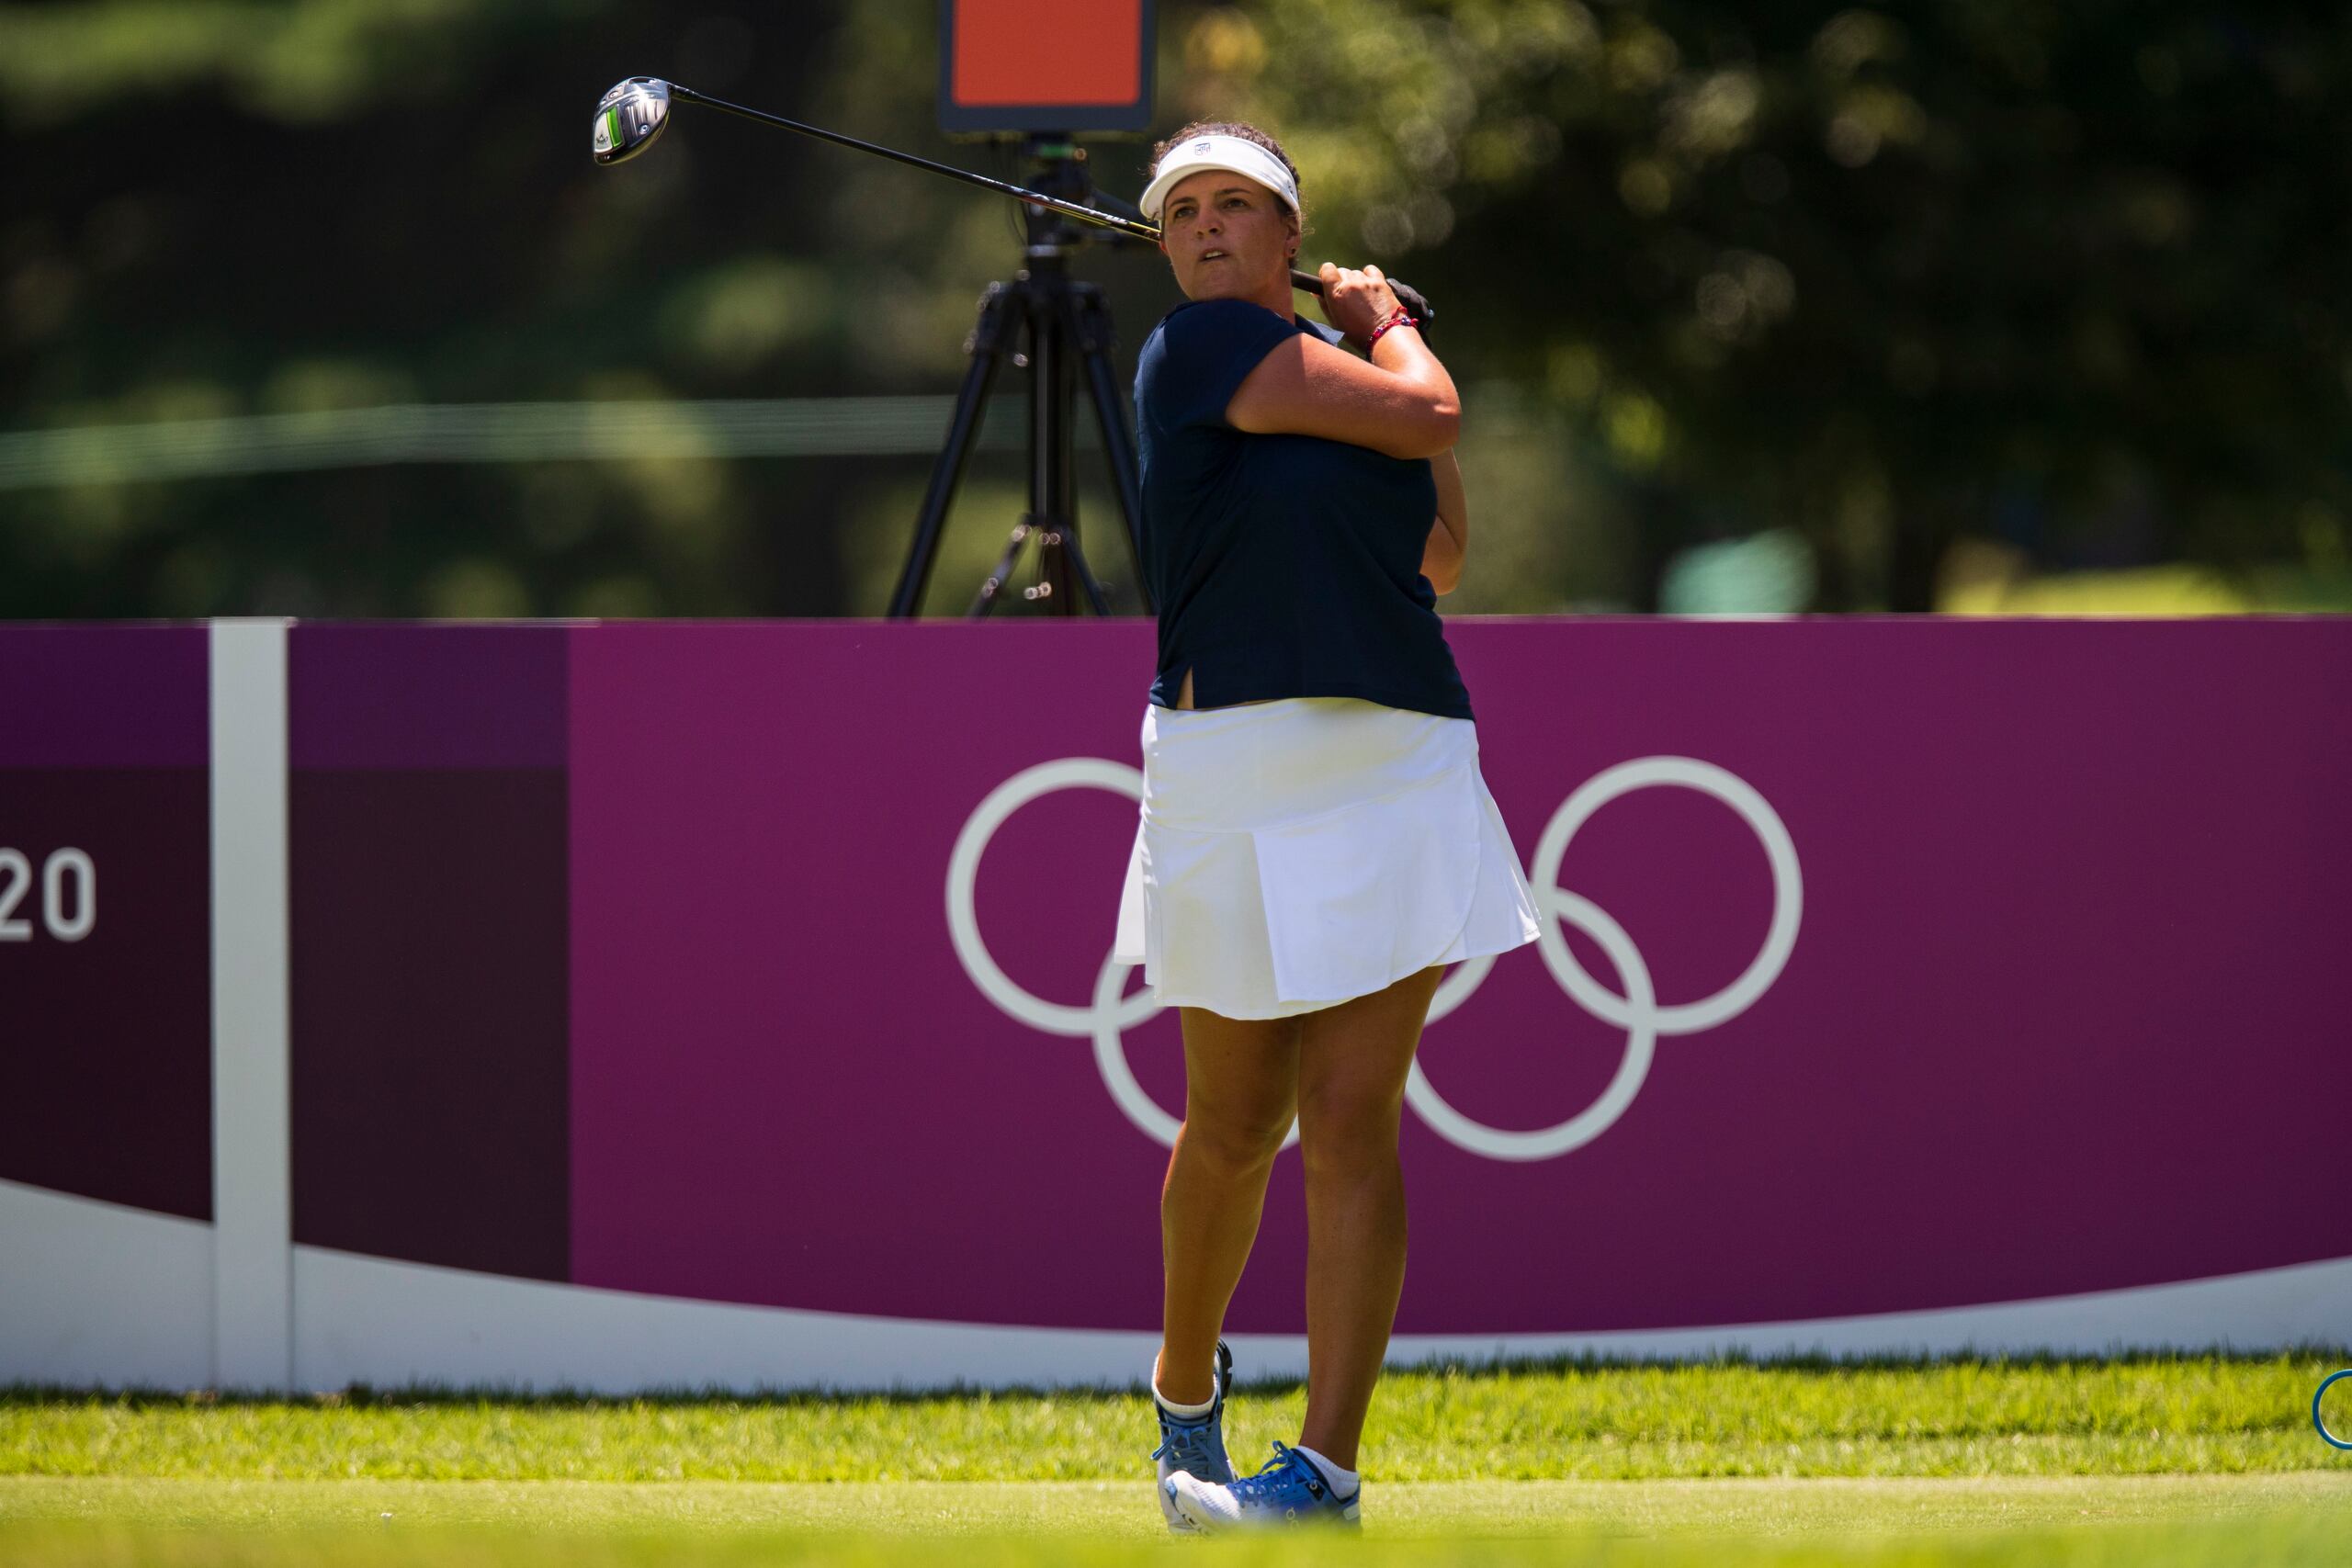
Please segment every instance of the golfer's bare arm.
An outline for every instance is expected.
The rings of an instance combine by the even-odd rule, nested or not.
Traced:
[[[1431,458],[1453,448],[1458,437],[1461,408],[1453,378],[1415,330],[1405,329],[1385,333],[1365,359],[1312,334],[1299,333],[1282,342],[1252,369],[1228,401],[1227,423],[1246,433],[1309,434],[1363,446],[1400,459]]]
[[[1420,570],[1437,593],[1446,594],[1457,588],[1466,553],[1468,529],[1465,496],[1456,454],[1452,449],[1430,459],[1438,494],[1438,515],[1427,539]]]

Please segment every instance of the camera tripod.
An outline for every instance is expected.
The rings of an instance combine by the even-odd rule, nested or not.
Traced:
[[[1080,546],[1073,457],[1073,405],[1078,381],[1083,380],[1109,463],[1145,609],[1152,608],[1142,571],[1137,457],[1110,355],[1115,331],[1101,288],[1069,276],[1068,254],[1090,235],[1050,209],[1024,204],[1026,265],[1011,283],[992,282],[981,297],[977,325],[965,345],[971,361],[960,388],[944,445],[936,457],[912,542],[887,613],[895,619],[915,615],[934,566],[946,516],[978,432],[987,398],[1006,361],[1029,372],[1028,505],[967,612],[983,617],[1001,602],[1025,547],[1035,544],[1039,580],[1022,595],[1052,615],[1108,614],[1107,599]],[[1032,134],[1023,152],[1045,166],[1028,188],[1085,205],[1091,194],[1082,152],[1064,136]]]
[[[970,609],[983,616],[998,601],[1023,548],[1034,537],[1039,544],[1042,577],[1023,596],[1057,614],[1076,614],[1080,594],[1096,614],[1105,613],[1105,600],[1080,549],[1070,457],[1070,408],[1075,375],[1084,373],[1112,467],[1146,611],[1152,609],[1141,566],[1137,459],[1106,356],[1114,335],[1100,288],[1069,279],[1066,256],[1089,232],[1055,220],[1068,219],[1107,231],[1114,243],[1159,243],[1163,230],[1126,203],[1092,197],[1083,152],[1065,132],[1026,134],[1023,152],[1045,166],[1041,176],[1023,187],[786,118],[712,97],[660,78],[637,75],[614,85],[599,101],[593,127],[592,155],[603,166],[635,159],[662,137],[674,104],[691,104],[849,147],[1017,197],[1027,210],[1026,265],[1012,284],[993,284],[983,297],[979,321],[967,346],[974,360],[959,395],[948,439],[934,466],[915,537],[888,613],[898,619],[915,615],[934,562],[942,526],[978,430],[981,406],[1004,358],[1031,371],[1030,506]],[[1417,291],[1391,277],[1389,286],[1426,335],[1434,312]],[[1317,275],[1292,269],[1292,287],[1321,298],[1325,286]],[[1337,328],[1306,322],[1328,343],[1343,341]],[[1029,335],[1026,353],[1012,346],[1023,326]]]

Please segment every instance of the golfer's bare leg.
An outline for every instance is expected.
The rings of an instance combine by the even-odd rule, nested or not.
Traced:
[[[1197,1008],[1181,1008],[1187,1080],[1186,1115],[1171,1156],[1163,1190],[1164,1337],[1157,1375],[1159,1391],[1176,1403],[1199,1404],[1214,1397],[1214,1352],[1226,1311],[1258,1230],[1271,1167],[1293,1119],[1297,1082],[1299,1020],[1233,1021]]]
[[[1407,1213],[1397,1145],[1404,1090],[1414,1052],[1442,969],[1434,966],[1373,994],[1303,1018],[1297,1103],[1309,1230],[1306,1301],[1309,1366],[1307,1411],[1300,1441],[1344,1468],[1356,1468],[1359,1439],[1393,1327],[1406,1262]]]

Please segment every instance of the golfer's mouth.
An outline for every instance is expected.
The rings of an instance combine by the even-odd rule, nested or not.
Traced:
[[[1213,251],[1203,254],[1199,259],[1201,263],[1204,265],[1211,261],[1228,259],[1227,253],[1221,251]]]

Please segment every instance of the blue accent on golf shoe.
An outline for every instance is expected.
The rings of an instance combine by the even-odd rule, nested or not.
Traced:
[[[1170,1476],[1181,1472],[1213,1484],[1231,1483],[1235,1475],[1225,1445],[1221,1422],[1225,1400],[1232,1381],[1232,1356],[1226,1343],[1219,1339],[1216,1348],[1216,1388],[1208,1415],[1193,1421],[1172,1416],[1154,1394],[1154,1403],[1159,1420],[1160,1442],[1151,1454],[1157,1464],[1158,1491],[1164,1517],[1171,1529],[1188,1533],[1195,1528],[1174,1506],[1165,1487]]]
[[[1329,1523],[1349,1528],[1360,1528],[1360,1492],[1340,1498],[1310,1460],[1277,1441],[1274,1459],[1254,1475],[1222,1486],[1190,1483],[1180,1478],[1162,1483],[1163,1498],[1196,1528],[1207,1533],[1281,1528],[1302,1523]]]

